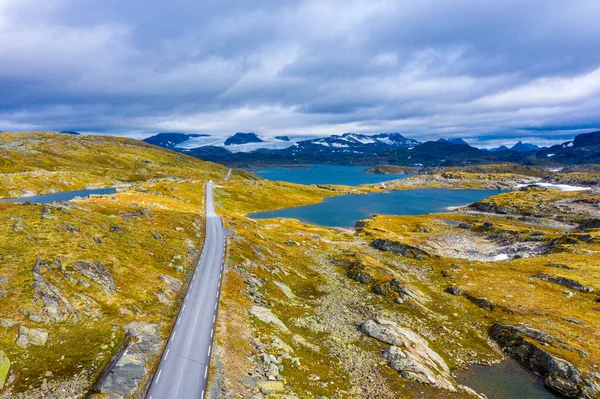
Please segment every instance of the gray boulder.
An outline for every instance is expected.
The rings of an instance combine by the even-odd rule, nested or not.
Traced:
[[[126,338],[121,350],[115,355],[99,378],[92,391],[105,395],[104,398],[111,399],[119,399],[132,396],[142,390],[144,381],[146,381],[154,357],[160,353],[163,344],[157,325],[137,322],[133,322],[123,327],[126,333]]]
[[[542,273],[538,273],[532,277],[542,280],[549,281],[561,285],[579,292],[590,293],[594,291],[594,287],[587,286],[575,280],[559,276]]]
[[[84,276],[90,280],[100,285],[106,294],[112,295],[116,293],[116,287],[112,276],[108,268],[103,264],[95,260],[90,262],[81,261],[73,262],[71,265],[74,271]]]
[[[369,320],[361,324],[360,331],[364,334],[392,346],[384,352],[384,356],[389,362],[389,366],[398,372],[402,377],[433,386],[439,388],[456,391],[450,375],[450,369],[438,353],[430,348],[427,341],[411,330],[400,326],[390,321],[380,319],[376,320]]]

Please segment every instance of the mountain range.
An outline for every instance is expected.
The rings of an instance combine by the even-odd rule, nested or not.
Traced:
[[[570,141],[547,148],[520,141],[511,147],[503,146],[490,149],[481,149],[471,146],[461,138],[440,139],[436,141],[421,142],[405,137],[399,133],[381,133],[372,135],[352,133],[300,140],[285,136],[269,137],[262,137],[254,133],[243,133],[239,132],[227,138],[217,137],[204,134],[161,133],[143,140],[149,143],[182,152],[206,160],[231,165],[250,165],[308,163],[353,164],[370,165],[384,163],[411,166],[465,165],[504,162],[519,162],[525,164],[566,163],[570,164],[600,162],[600,132],[581,134]]]

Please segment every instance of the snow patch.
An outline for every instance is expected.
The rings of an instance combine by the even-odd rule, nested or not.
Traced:
[[[563,184],[541,183],[534,183],[530,184],[520,184],[515,187],[519,189],[527,187],[533,185],[546,188],[556,189],[562,191],[584,191],[591,190],[591,188],[585,187],[575,186]]]

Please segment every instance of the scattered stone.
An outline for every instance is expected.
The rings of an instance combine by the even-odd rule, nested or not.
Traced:
[[[16,323],[12,320],[8,319],[2,319],[2,321],[0,321],[0,326],[4,328],[10,328],[14,326],[15,324]]]
[[[392,294],[397,295],[404,301],[412,299],[420,303],[427,301],[427,297],[423,293],[417,289],[413,287],[409,287],[407,283],[395,278],[393,278],[386,283],[382,283],[376,284],[373,288],[374,293],[378,295],[385,296]]]
[[[567,287],[579,292],[590,293],[594,291],[594,287],[587,286],[575,280],[570,279],[560,276],[552,275],[541,273],[536,273],[533,277],[541,280],[553,282],[560,285]]]
[[[276,393],[284,391],[284,387],[283,382],[279,381],[258,381],[257,386],[261,392],[265,395],[275,394]]]
[[[17,346],[23,349],[27,348],[29,346],[29,342],[26,336],[24,335],[19,335],[15,343],[16,345]]]
[[[46,281],[42,273],[43,270],[51,270],[47,262],[38,257],[38,258],[32,270],[34,281],[32,287],[34,291],[34,300],[41,302],[43,305],[42,307],[48,316],[58,322],[65,320],[69,315],[73,313],[73,308],[67,299],[56,286]],[[28,314],[31,321],[38,322],[42,321],[40,316]]]
[[[43,346],[46,344],[48,337],[48,333],[46,332],[35,329],[31,329],[20,325],[19,330],[20,335],[18,339],[19,341],[23,336],[27,343],[36,346]]]
[[[290,240],[286,240],[288,241],[285,241],[285,244],[289,246],[299,246],[300,244],[298,242]]]
[[[469,230],[473,227],[471,225],[467,223],[462,222],[457,225],[457,228],[462,229]]]
[[[277,336],[274,336],[271,343],[271,347],[283,353],[293,353],[293,349]]]
[[[355,229],[360,231],[361,230],[365,228],[368,224],[368,221],[364,220],[358,220],[360,221],[356,221],[355,225]]]
[[[545,265],[548,267],[554,268],[567,269],[572,270],[573,268],[568,266],[564,264],[558,263],[549,263]]]
[[[26,232],[25,226],[23,224],[21,219],[17,219],[14,223],[12,227],[12,231],[13,233],[22,232]]]
[[[578,225],[578,230],[583,231],[590,229],[595,229],[600,228],[600,219],[598,218],[592,218],[594,219],[589,219],[582,222]]]
[[[275,281],[274,284],[281,289],[285,296],[289,299],[294,299],[297,297],[296,296],[293,292],[287,285],[282,282],[278,281]]]
[[[100,245],[104,242],[100,239],[102,238],[97,237],[93,237],[92,239],[94,242],[95,243],[99,245]]]
[[[281,330],[285,332],[290,332],[286,325],[278,318],[274,315],[270,309],[260,306],[253,305],[250,309],[250,313],[255,317],[263,322],[277,326]]]
[[[320,352],[320,346],[309,343],[306,339],[299,335],[296,334],[292,336],[292,343],[297,344],[307,348],[315,352]]]
[[[494,303],[486,298],[480,297],[475,297],[467,293],[465,293],[465,297],[470,301],[472,302],[481,308],[490,310],[490,311],[494,310],[495,306]]]
[[[451,286],[446,289],[445,292],[451,294],[451,295],[460,296],[464,295],[465,291],[461,288],[457,286]]]
[[[78,228],[68,223],[65,223],[65,230],[66,230],[73,233],[74,232],[78,232],[82,231]]]
[[[90,262],[81,261],[73,262],[71,265],[74,271],[82,275],[96,283],[99,284],[106,294],[112,295],[116,293],[115,283],[109,270],[104,264],[94,260]]]
[[[352,268],[346,272],[346,275],[350,278],[358,282],[365,284],[370,283],[374,281],[374,278],[368,273],[362,270],[356,268]],[[364,270],[364,265],[363,268]]]
[[[386,239],[376,239],[371,242],[371,246],[382,251],[391,252],[395,254],[413,258],[422,257],[432,257],[429,253],[423,250],[410,245],[395,241]]]
[[[110,227],[110,231],[114,233],[122,233],[122,229],[118,226],[117,225],[113,225]]]

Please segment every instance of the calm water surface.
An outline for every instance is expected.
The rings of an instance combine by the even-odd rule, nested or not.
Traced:
[[[280,217],[298,219],[304,222],[323,226],[348,228],[353,227],[356,221],[370,217],[375,214],[398,215],[419,215],[423,214],[445,212],[448,207],[465,205],[504,192],[500,190],[461,190],[439,189],[416,189],[412,190],[393,191],[385,193],[372,193],[360,195],[349,195],[327,198],[322,202],[317,204],[250,214],[251,218],[258,219],[275,218]]]
[[[499,363],[491,366],[473,365],[468,370],[457,373],[456,378],[457,382],[470,387],[476,391],[485,394],[488,399],[554,399],[562,397],[547,389],[544,385],[543,380],[524,368],[511,358]]]
[[[47,194],[28,197],[3,199],[0,199],[0,202],[16,202],[20,203],[28,201],[32,203],[44,203],[64,201],[68,201],[78,197],[87,197],[93,194],[105,195],[117,193],[115,188],[102,188],[100,189],[94,189],[80,190],[56,193]]]
[[[368,174],[362,172],[367,166],[350,166],[328,165],[304,165],[300,167],[288,168],[283,167],[269,168],[257,168],[252,170],[258,175],[269,180],[283,181],[301,184],[334,184],[355,186],[355,185],[379,183],[385,181],[393,180],[407,177],[407,175],[399,174]]]

